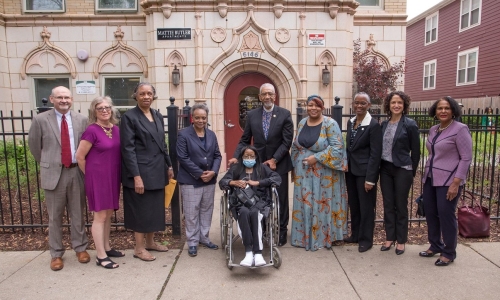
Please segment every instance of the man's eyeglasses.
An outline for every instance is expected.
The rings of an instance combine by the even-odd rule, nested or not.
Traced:
[[[97,107],[96,110],[100,112],[103,112],[104,110],[109,111],[111,111],[112,107],[110,106],[106,106],[102,107]]]
[[[353,102],[353,105],[356,106],[364,106],[368,105],[368,102]]]
[[[58,100],[69,100],[73,97],[67,96],[56,96],[55,98]]]
[[[271,97],[275,96],[275,93],[269,92],[265,92],[267,93],[262,93],[259,95],[264,97],[267,96],[271,96]]]

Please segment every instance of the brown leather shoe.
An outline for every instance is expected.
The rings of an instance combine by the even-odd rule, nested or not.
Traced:
[[[51,259],[51,261],[50,266],[51,270],[56,271],[63,269],[64,265],[63,261],[61,257],[55,257]]]
[[[88,263],[90,261],[90,257],[86,250],[81,252],[76,252],[76,256],[77,256],[79,262],[82,263]]]

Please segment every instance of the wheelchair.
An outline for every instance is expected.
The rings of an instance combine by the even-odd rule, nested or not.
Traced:
[[[263,252],[264,257],[267,263],[265,265],[257,267],[246,267],[252,269],[257,268],[273,266],[276,268],[280,267],[282,262],[281,258],[281,254],[277,246],[277,243],[279,239],[279,204],[277,191],[275,186],[273,185],[270,192],[272,200],[270,208],[270,212],[268,217],[263,219],[266,229],[263,233],[263,243],[264,247]],[[226,265],[231,271],[233,267],[242,267],[238,263],[234,263],[234,258],[233,245],[240,237],[238,233],[237,222],[231,211],[229,198],[232,192],[232,189],[225,189],[221,197],[220,206],[221,249],[225,251]],[[267,260],[266,255],[267,251],[269,253],[269,257]]]

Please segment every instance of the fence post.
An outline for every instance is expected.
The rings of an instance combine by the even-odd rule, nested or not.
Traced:
[[[332,115],[333,119],[337,122],[341,132],[342,130],[342,116],[343,106],[339,105],[340,98],[337,96],[334,98],[335,102],[335,106],[334,104],[331,109],[332,111]]]
[[[43,98],[41,99],[42,103],[43,106],[37,108],[38,112],[38,113],[42,113],[51,109],[52,108],[48,107],[47,106],[48,101],[47,98]]]
[[[303,118],[304,113],[304,109],[301,102],[298,102],[297,104],[296,113],[297,111],[296,122],[296,126],[298,126],[298,125]]]
[[[168,135],[168,149],[175,177],[177,177],[178,171],[178,163],[177,158],[176,147],[178,131],[178,107],[174,104],[175,100],[174,96],[169,98],[171,105],[167,107]],[[179,188],[177,184],[172,198],[171,205],[172,227],[172,234],[176,236],[181,235],[181,220],[180,207]]]
[[[184,114],[183,121],[183,127],[185,128],[190,126],[191,124],[191,108],[189,105],[189,101],[187,98],[185,101],[185,107],[183,107],[183,116]]]

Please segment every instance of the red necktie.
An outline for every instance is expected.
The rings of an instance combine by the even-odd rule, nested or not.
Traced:
[[[65,115],[62,115],[61,128],[61,161],[64,166],[68,168],[71,165],[72,161],[71,149],[68,125],[66,121]]]

